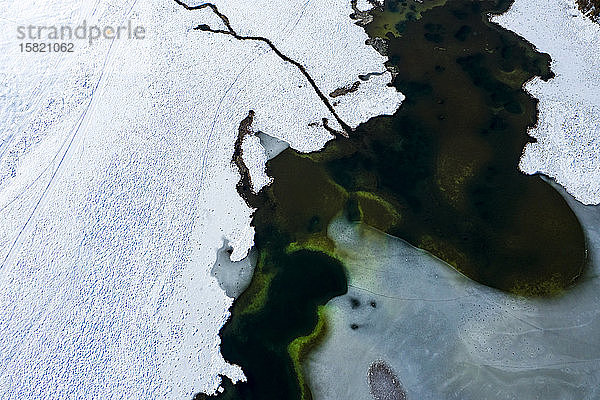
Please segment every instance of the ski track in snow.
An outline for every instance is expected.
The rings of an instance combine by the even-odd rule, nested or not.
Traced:
[[[236,380],[245,379],[239,367],[227,364],[220,354],[218,331],[226,321],[231,302],[210,272],[225,237],[233,249],[232,260],[244,259],[254,240],[250,225],[251,211],[234,189],[239,177],[231,162],[238,125],[251,108],[256,114],[253,129],[283,140],[301,152],[319,150],[332,136],[320,123],[326,117],[334,129],[340,129],[332,115],[298,68],[277,56],[266,44],[193,29],[201,23],[220,30],[224,23],[209,9],[189,11],[172,1],[123,2],[70,0],[56,2],[0,0],[0,14],[8,27],[0,35],[0,50],[6,55],[0,65],[0,217],[0,393],[2,399],[71,398],[110,399],[189,398],[199,391],[213,393],[220,385],[219,373]],[[264,37],[289,58],[303,65],[324,94],[357,81],[358,75],[383,71],[385,58],[364,44],[367,34],[350,19],[350,1],[290,0],[276,4],[265,1],[218,1],[218,7],[242,35]],[[127,20],[146,29],[145,40],[75,40],[75,53],[33,54],[20,52],[16,32],[17,25],[78,25],[85,19],[88,25],[117,26]],[[351,128],[377,115],[394,113],[404,96],[387,86],[391,78],[387,72],[362,84],[360,90],[336,100],[335,111]],[[246,141],[247,163],[258,186],[270,182],[264,173],[265,154],[254,138]]]

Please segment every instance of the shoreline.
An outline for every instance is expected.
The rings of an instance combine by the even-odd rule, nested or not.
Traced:
[[[585,17],[577,7],[574,0],[532,1],[516,0],[505,14],[491,17],[491,21],[518,34],[531,43],[540,51],[550,54],[555,77],[545,82],[536,77],[524,85],[525,90],[539,101],[538,123],[527,132],[538,142],[529,144],[524,148],[519,167],[526,174],[542,173],[551,177],[584,204],[600,204],[600,198],[600,102],[600,59],[596,51],[600,43],[600,25]]]

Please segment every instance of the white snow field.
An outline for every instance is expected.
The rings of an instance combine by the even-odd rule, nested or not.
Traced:
[[[538,141],[526,146],[520,164],[521,170],[529,175],[538,172],[546,174],[553,178],[584,204],[600,204],[600,25],[585,17],[576,6],[575,0],[517,0],[505,14],[491,17],[492,21],[519,34],[536,46],[538,50],[550,54],[552,61],[551,68],[557,76],[548,82],[536,78],[526,84],[525,89],[539,101],[539,123],[528,133]]]
[[[172,1],[0,0],[0,17],[3,27],[0,37],[0,263],[0,399],[185,399],[200,391],[214,393],[220,385],[219,373],[236,380],[245,379],[239,367],[227,364],[220,355],[218,331],[225,322],[231,302],[210,272],[225,238],[233,248],[232,260],[243,259],[254,241],[249,209],[235,191],[238,173],[230,163],[240,121],[253,109],[256,114],[253,129],[281,139],[303,152],[320,149],[332,137],[320,123],[326,117],[333,128],[340,128],[299,69],[278,57],[264,42],[239,40],[227,35],[193,30],[199,23],[222,29],[224,24],[208,8],[189,12]],[[231,0],[216,2],[239,34],[265,36],[286,55],[303,64],[325,94],[357,81],[359,75],[383,70],[384,58],[365,44],[366,33],[352,22],[350,0],[289,0],[276,2]],[[16,33],[18,25],[79,25],[85,20],[88,25],[115,26],[131,23],[145,27],[145,39],[76,40],[74,53],[21,53]],[[387,86],[391,77],[387,74],[362,83],[358,91],[340,99],[335,109],[350,126],[396,110],[404,96]],[[250,141],[248,162],[264,163],[265,157]],[[256,184],[266,184],[269,179],[257,175]]]
[[[306,364],[309,381],[315,400],[370,399],[367,372],[371,364],[381,360],[390,365],[409,399],[430,400],[595,400],[600,398],[600,267],[600,206],[585,206],[564,193],[581,221],[590,244],[591,262],[589,270],[582,282],[559,298],[542,300],[519,298],[473,282],[441,261],[401,240],[362,225],[351,224],[341,219],[331,224],[328,232],[349,271],[349,294],[331,300],[326,307],[330,334],[318,348],[309,354]]]

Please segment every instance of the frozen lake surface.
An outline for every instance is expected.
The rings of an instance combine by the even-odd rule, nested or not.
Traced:
[[[600,207],[581,205],[562,190],[584,227],[590,246],[590,267],[582,281],[562,296],[551,299],[529,299],[521,298],[480,285],[463,276],[441,261],[399,239],[394,238],[361,224],[351,224],[340,218],[329,227],[329,236],[336,241],[338,254],[349,269],[349,294],[331,300],[326,307],[331,329],[324,343],[307,358],[306,366],[311,389],[316,399],[370,398],[367,372],[373,363],[384,362],[392,368],[409,399],[454,399],[459,400],[498,399],[541,399],[557,400],[572,399],[593,400],[600,396],[600,305]]]

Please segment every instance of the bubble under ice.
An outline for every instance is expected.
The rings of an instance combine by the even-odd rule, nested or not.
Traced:
[[[401,240],[386,235],[363,225],[355,225],[338,218],[330,227],[329,232],[349,270],[349,294],[330,300],[326,314],[331,325],[330,334],[319,348],[307,359],[308,378],[315,398],[325,400],[343,398],[370,399],[367,371],[373,361],[383,360],[393,369],[405,390],[407,399],[457,400],[504,399],[594,400],[600,397],[600,295],[600,206],[585,206],[564,194],[583,224],[590,246],[591,266],[585,277],[562,297],[551,299],[531,299],[519,298],[478,284],[461,275],[441,261]]]

